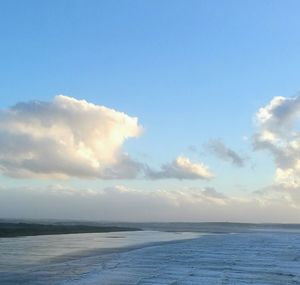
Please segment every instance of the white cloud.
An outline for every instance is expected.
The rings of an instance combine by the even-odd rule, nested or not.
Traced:
[[[291,98],[281,97],[274,97],[268,105],[260,109],[256,115],[257,123],[259,130],[253,137],[253,141],[255,149],[261,149],[268,150],[273,155],[276,166],[275,181],[278,183],[288,187],[296,188],[300,186],[300,134],[298,125],[300,114],[300,96]]]
[[[124,113],[108,108],[90,103],[84,100],[79,100],[59,94],[52,102],[44,102],[36,101],[18,104],[11,108],[0,112],[0,169],[5,174],[18,177],[30,176],[63,177],[73,176],[82,177],[119,178],[135,177],[142,166],[121,151],[122,146],[127,139],[140,136],[142,129],[137,118],[131,117]]]
[[[193,162],[188,158],[183,156],[179,156],[172,162],[167,164],[163,164],[160,170],[154,170],[149,168],[146,170],[146,174],[149,178],[154,179],[168,178],[185,179],[209,179],[213,178],[213,174],[207,166],[202,163],[197,163]]]

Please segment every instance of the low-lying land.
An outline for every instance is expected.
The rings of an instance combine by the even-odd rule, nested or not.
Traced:
[[[14,237],[25,236],[48,235],[66,234],[89,233],[102,233],[109,232],[132,231],[138,231],[141,229],[129,227],[109,226],[101,226],[79,225],[66,225],[58,224],[60,225],[48,224],[22,223],[0,223],[0,237]]]

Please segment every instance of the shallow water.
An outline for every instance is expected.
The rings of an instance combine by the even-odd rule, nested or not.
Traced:
[[[174,240],[183,240],[198,237],[200,234],[192,233],[176,233],[153,231],[132,231],[128,232],[100,233],[75,234],[57,235],[34,236],[14,238],[0,238],[0,284],[5,284],[4,280],[10,284],[17,284],[24,283],[27,275],[32,272],[47,271],[46,266],[53,268],[57,265],[72,260],[80,260],[86,257],[97,255],[103,256],[105,253],[118,252],[143,246],[147,244],[166,242]]]
[[[300,284],[300,233],[294,232],[261,232],[205,235],[196,239],[191,233],[184,233],[180,234],[147,231],[141,232],[124,233],[126,237],[118,238],[119,233],[105,234],[100,238],[95,234],[87,234],[83,240],[83,234],[61,240],[58,236],[20,238],[13,241],[20,246],[14,249],[17,253],[22,247],[20,241],[31,240],[32,248],[28,247],[27,253],[35,258],[28,258],[29,261],[36,260],[29,266],[23,266],[8,267],[0,273],[1,284],[40,284],[85,285],[98,284],[119,285],[148,284],[157,285],[161,284],[206,285],[224,284],[243,285],[247,284],[266,285],[280,285]],[[147,242],[171,240],[175,238],[194,238],[194,239],[169,242],[127,250],[118,251],[102,254],[91,249],[101,240],[108,247],[112,247],[110,243],[102,240],[108,239],[118,247],[130,246]],[[51,254],[44,247],[50,243],[48,238],[53,239],[51,245],[62,243],[70,245],[65,249],[64,256],[71,255],[67,261],[57,260],[49,263],[57,249]],[[44,259],[32,252],[47,252],[48,256]],[[80,249],[81,253],[76,255],[72,256],[74,248]],[[36,239],[42,244],[47,240],[44,246],[35,247]],[[89,243],[87,254],[82,255],[82,249],[87,247]],[[36,250],[42,247],[44,251]],[[1,260],[6,256],[2,255]],[[14,257],[18,259],[18,254]]]

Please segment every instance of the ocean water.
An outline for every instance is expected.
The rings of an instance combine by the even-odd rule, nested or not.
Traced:
[[[0,239],[0,284],[51,284],[72,285],[105,284],[110,285],[127,284],[151,285],[173,284],[194,285],[236,284],[243,285],[248,284],[265,285],[278,284],[283,285],[300,284],[300,230],[293,228],[255,228],[247,226],[234,228],[222,225],[222,231],[215,230],[203,234],[203,226],[188,224],[189,232],[175,232],[152,231],[109,233],[65,235],[13,238],[6,238]],[[180,230],[179,226],[175,226],[176,231]],[[170,231],[170,225],[165,227]]]

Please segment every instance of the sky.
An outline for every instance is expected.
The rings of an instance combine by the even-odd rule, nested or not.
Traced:
[[[107,1],[79,0],[19,1],[14,0],[0,2],[0,95],[0,218],[73,219],[128,221],[183,221],[300,222],[300,105],[299,58],[300,35],[299,1],[257,1],[166,1]]]

